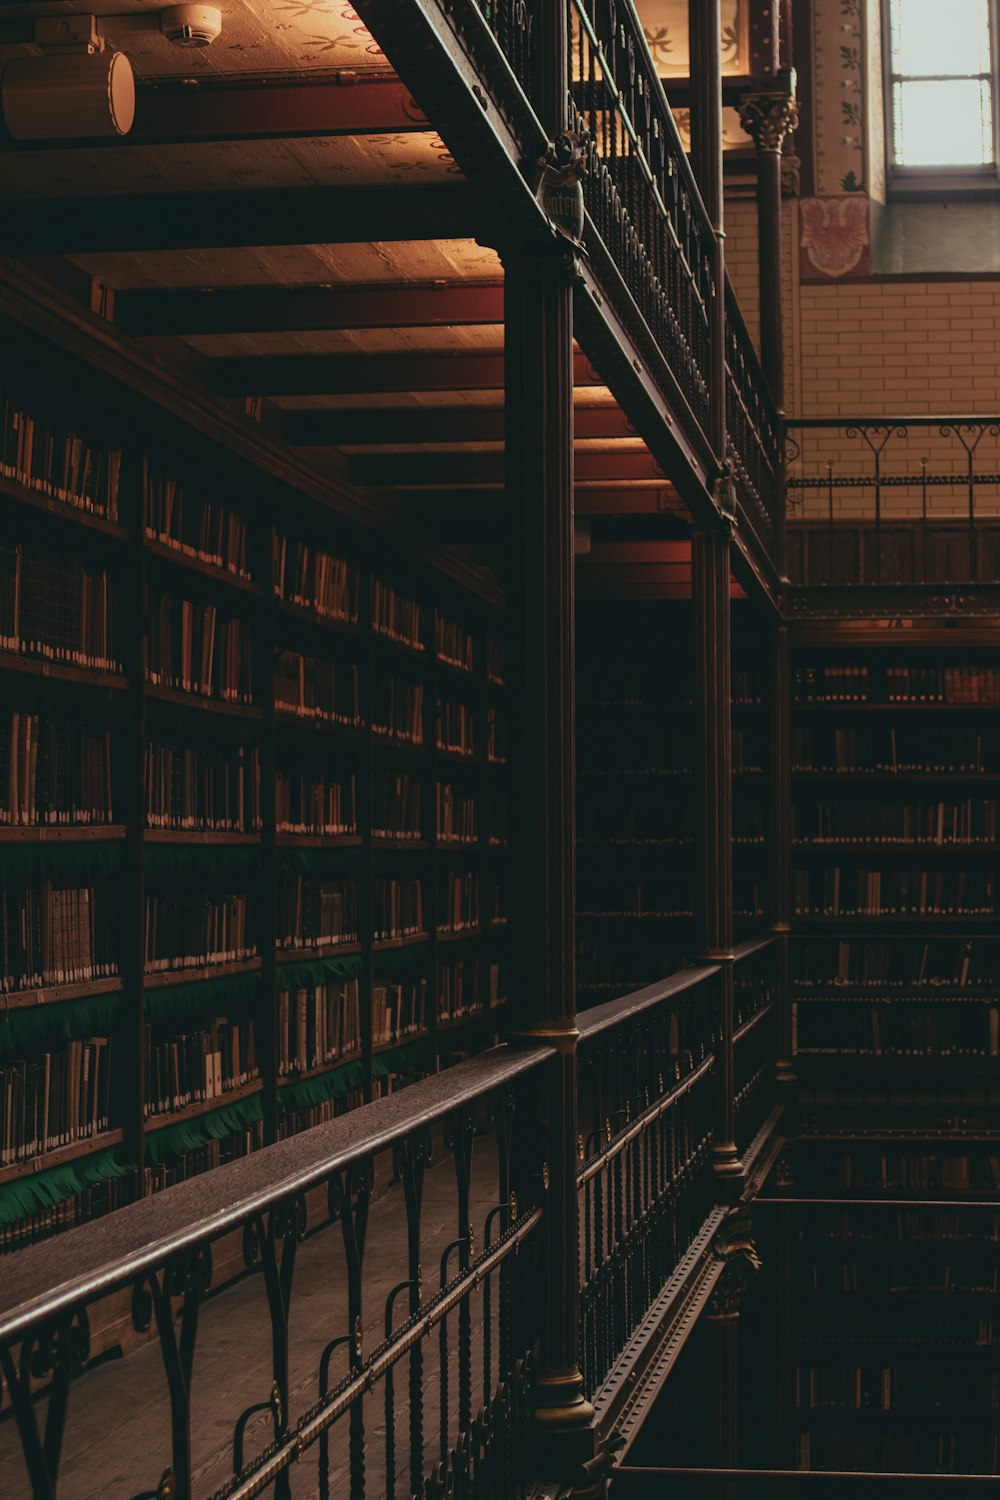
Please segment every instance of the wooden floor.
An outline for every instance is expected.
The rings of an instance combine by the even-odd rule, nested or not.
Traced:
[[[158,1342],[88,1370],[72,1385],[58,1500],[127,1500],[154,1492],[170,1460],[169,1407]],[[243,1409],[267,1400],[271,1385],[270,1323],[261,1274],[255,1274],[208,1298],[201,1311],[192,1385],[192,1433],[196,1499],[212,1495],[231,1476],[234,1427]],[[291,1305],[291,1404],[293,1420],[316,1400],[319,1357],[328,1341],[346,1332],[346,1282],[341,1227],[329,1225],[309,1235],[299,1247]],[[377,1192],[371,1208],[364,1264],[365,1343],[370,1348],[383,1338],[386,1295],[403,1276],[406,1226],[402,1189],[391,1182]],[[422,1264],[425,1292],[437,1286],[442,1252],[457,1231],[455,1176],[450,1152],[436,1146],[435,1161],[426,1178],[422,1218]],[[365,1402],[368,1498],[387,1496],[383,1387]],[[485,1214],[497,1201],[496,1152],[492,1134],[475,1143],[472,1200],[476,1244],[481,1246]],[[8,1418],[0,1423],[0,1497],[4,1500],[31,1500],[15,1424]],[[439,1348],[436,1336],[425,1343],[425,1454],[428,1465],[439,1458]],[[405,1477],[408,1460],[405,1362],[397,1374],[397,1496],[410,1495]],[[314,1500],[319,1494],[317,1474],[318,1446],[311,1448],[292,1472],[292,1500]],[[331,1496],[346,1495],[346,1422],[334,1429],[331,1445]],[[474,1307],[474,1406],[482,1400],[482,1315],[478,1295]],[[248,1429],[248,1455],[269,1442],[270,1416],[266,1414]],[[334,1380],[346,1370],[346,1355],[332,1366]],[[453,1362],[456,1332],[454,1316],[449,1323]],[[456,1396],[455,1370],[450,1375],[450,1407]]]

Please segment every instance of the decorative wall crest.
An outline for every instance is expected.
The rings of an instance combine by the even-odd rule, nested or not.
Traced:
[[[825,198],[802,198],[800,208],[800,245],[802,252],[801,274],[806,280],[836,279],[854,272],[863,275],[870,274],[871,264],[869,221],[869,199],[862,195],[839,195]]]

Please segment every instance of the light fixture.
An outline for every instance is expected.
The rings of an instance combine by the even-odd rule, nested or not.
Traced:
[[[208,46],[221,32],[222,17],[219,8],[198,4],[182,4],[155,11],[119,16],[76,15],[38,18],[34,24],[33,42],[43,55],[20,57],[9,61],[0,76],[0,99],[5,127],[12,138],[25,141],[84,138],[113,138],[127,134],[133,125],[135,110],[135,83],[131,65],[126,55],[106,45],[107,38],[130,32],[157,31],[174,45],[190,49]]]

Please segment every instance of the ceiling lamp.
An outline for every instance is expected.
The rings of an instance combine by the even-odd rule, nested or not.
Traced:
[[[216,7],[186,3],[159,11],[121,16],[76,15],[36,19],[32,40],[42,55],[20,57],[9,61],[0,76],[0,99],[5,127],[14,140],[96,139],[121,137],[131,130],[135,112],[135,83],[131,65],[125,54],[105,45],[107,36],[139,31],[157,31],[177,47],[198,48],[208,45],[221,33],[221,12]]]

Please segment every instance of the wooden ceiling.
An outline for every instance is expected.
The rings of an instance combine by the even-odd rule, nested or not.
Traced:
[[[152,357],[181,367],[215,399],[265,411],[290,444],[362,489],[386,495],[430,536],[478,546],[483,561],[501,561],[503,529],[503,272],[484,213],[442,141],[349,6],[339,0],[241,0],[224,6],[222,37],[203,51],[179,50],[155,33],[123,36],[139,85],[135,128],[125,143],[57,142],[39,149],[0,138],[0,251],[52,275]],[[690,564],[682,502],[581,350],[575,356],[577,510],[591,527],[580,565],[610,590],[632,579],[672,596],[689,588]],[[29,16],[80,10],[108,14],[122,3],[3,6],[0,64],[23,50]]]

